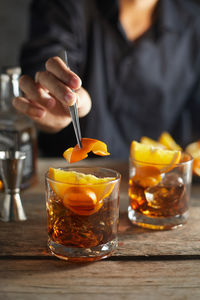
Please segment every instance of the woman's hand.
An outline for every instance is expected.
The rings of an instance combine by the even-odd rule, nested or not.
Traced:
[[[85,89],[81,87],[81,79],[67,67],[65,63],[58,57],[52,57],[46,61],[46,70],[41,72],[36,72],[35,81],[27,75],[23,75],[20,79],[20,88],[24,93],[24,97],[20,97],[14,98],[13,103],[14,107],[20,112],[24,114],[36,122],[40,129],[50,133],[57,132],[69,125],[71,121],[68,106],[72,105],[76,102],[80,118],[84,116],[91,110],[91,100],[89,95]]]

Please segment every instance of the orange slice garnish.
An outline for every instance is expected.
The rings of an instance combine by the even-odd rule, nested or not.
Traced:
[[[193,158],[197,158],[200,157],[200,140],[189,144],[186,148],[185,151],[190,154]]]
[[[163,132],[159,138],[158,142],[166,147],[167,149],[172,150],[177,150],[181,151],[182,149],[175,141],[172,137],[168,132]]]
[[[93,175],[89,174],[80,173],[75,171],[68,171],[60,169],[49,168],[49,178],[53,179],[50,183],[52,190],[62,199],[63,205],[75,213],[81,215],[90,215],[95,213],[101,208],[103,204],[103,200],[110,195],[113,189],[115,184],[114,182],[115,178],[111,177],[99,178]]]
[[[163,149],[159,147],[153,147],[152,145],[139,143],[134,140],[131,144],[130,152],[130,156],[134,161],[135,167],[136,167],[134,176],[130,179],[129,184],[136,183],[145,188],[154,186],[158,184],[162,179],[161,175],[163,172],[167,172],[173,168],[176,164],[180,162],[181,156],[181,151]]]
[[[0,190],[4,189],[3,188],[3,183],[0,179]]]
[[[167,170],[171,168],[180,162],[181,156],[181,151],[177,150],[170,150],[154,147],[153,146],[140,143],[134,141],[131,143],[130,154],[131,158],[135,160],[136,161],[138,165],[143,165],[148,164],[153,165],[157,168],[162,172],[164,172],[166,168]]]
[[[68,148],[63,154],[64,158],[70,163],[78,162],[79,161],[84,159],[89,156],[88,155],[89,152],[92,152],[97,155],[104,156],[109,155],[111,154],[107,151],[107,147],[105,143],[101,141],[95,139],[87,138],[82,138],[81,140],[82,144],[82,148],[78,148],[80,147],[77,145],[74,147]]]
[[[200,140],[189,144],[186,148],[187,149],[185,149],[187,153],[188,153],[194,158],[193,163],[193,173],[198,176],[200,176]]]
[[[154,140],[148,137],[144,136],[142,138],[141,136],[140,142],[143,144],[151,145],[155,147],[165,148],[167,147],[157,141]]]
[[[198,158],[194,158],[193,163],[193,173],[198,176],[200,176],[200,157]]]

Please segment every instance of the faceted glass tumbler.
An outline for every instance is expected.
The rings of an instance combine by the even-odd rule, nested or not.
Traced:
[[[53,255],[59,258],[74,262],[85,262],[98,260],[110,256],[116,248],[118,244],[117,232],[119,219],[119,202],[120,174],[113,170],[102,168],[98,168],[86,167],[82,168],[78,167],[71,167],[67,168],[61,168],[58,170],[72,172],[70,176],[66,177],[59,181],[53,180],[49,177],[49,171],[46,175],[46,202],[48,225],[48,245]]]
[[[191,156],[183,153],[182,156],[181,162],[177,164],[165,165],[142,163],[131,158],[130,157],[129,170],[129,198],[128,217],[133,224],[150,229],[159,229],[157,230],[171,229],[184,224],[187,220],[189,215],[189,210],[190,192],[192,176],[192,166],[193,160]]]

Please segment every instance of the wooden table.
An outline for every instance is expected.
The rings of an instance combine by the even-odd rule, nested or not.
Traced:
[[[190,214],[190,219],[186,225],[177,229],[169,231],[152,231],[134,226],[128,221],[127,214],[128,196],[127,192],[128,174],[128,164],[107,160],[95,160],[82,162],[82,164],[94,164],[113,168],[121,172],[122,176],[120,207],[119,247],[112,257],[95,263],[79,264],[68,263],[58,259],[50,254],[46,246],[47,238],[44,184],[44,174],[49,166],[59,167],[64,164],[64,160],[40,159],[38,163],[38,181],[36,185],[21,193],[25,210],[27,214],[28,220],[24,222],[15,222],[6,223],[0,222],[0,299],[13,299],[17,300],[30,299],[57,299],[92,299],[96,300],[103,299],[137,299],[142,300],[171,299],[175,300],[184,299],[200,299],[200,184],[193,184]]]

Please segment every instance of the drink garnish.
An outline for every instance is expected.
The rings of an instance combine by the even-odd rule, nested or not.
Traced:
[[[172,137],[168,132],[162,132],[161,136],[159,137],[158,142],[166,147],[167,149],[172,150],[178,150],[182,151],[182,149],[175,141]]]
[[[152,165],[150,164],[156,165],[156,166],[162,173],[162,169],[166,167],[166,165],[173,167],[173,165],[177,164],[180,162],[181,156],[181,151],[179,150],[172,150],[164,149],[150,145],[140,143],[136,141],[131,142],[130,157],[136,161],[138,165],[142,165],[146,163]]]
[[[183,150],[180,145],[178,145],[171,135],[167,132],[162,132],[162,133],[159,138],[158,141],[152,139],[145,136],[141,137],[140,141],[141,143],[163,148],[163,147],[169,150],[178,150],[183,151]],[[193,174],[200,176],[200,140],[199,140],[186,145],[188,146],[184,149],[185,153],[189,153],[193,158]],[[190,157],[186,155],[182,152],[182,156],[181,161],[185,161],[190,160]]]
[[[95,176],[90,174],[86,174],[74,171],[66,171],[61,169],[49,168],[49,178],[52,180],[50,184],[52,189],[56,194],[63,201],[63,205],[75,213],[79,215],[90,215],[96,212],[102,207],[104,199],[109,196],[112,191],[114,187],[114,183],[115,177],[112,178],[110,177],[99,178]]]
[[[185,151],[191,155],[194,159],[193,164],[193,173],[198,176],[200,176],[200,140],[197,141],[192,143],[191,143],[186,147]]]
[[[82,148],[78,148],[80,147],[77,145],[75,147],[71,147],[66,150],[63,154],[64,158],[70,163],[78,162],[79,161],[84,159],[89,156],[88,155],[89,152],[93,152],[95,155],[104,156],[110,155],[110,154],[107,150],[107,145],[103,142],[96,139],[86,138],[81,138]]]
[[[170,150],[178,150],[182,151],[182,148],[180,147],[169,133],[165,131],[166,132],[162,132],[158,140],[155,140],[151,138],[144,136],[141,137],[140,141],[142,144],[146,144],[151,145],[155,147],[164,148]]]
[[[140,140],[141,143],[144,144],[151,145],[155,147],[165,148],[166,150],[166,146],[155,140],[145,136],[142,136]]]
[[[181,151],[177,150],[169,150],[161,148],[146,144],[139,143],[135,141],[131,142],[130,154],[130,158],[134,160],[134,162],[136,169],[134,176],[129,180],[136,182],[144,187],[157,185],[162,179],[161,174],[167,172],[172,169],[180,162],[181,156]]]

